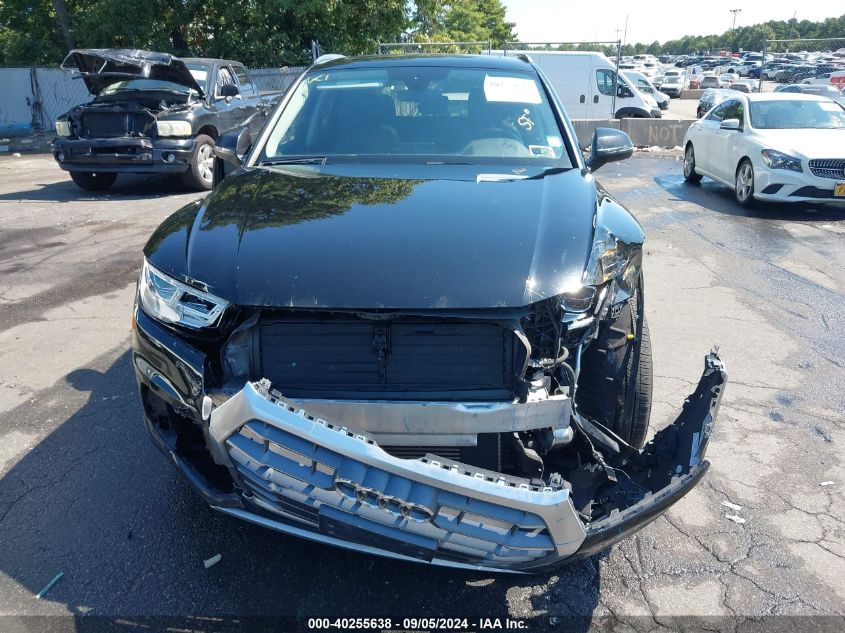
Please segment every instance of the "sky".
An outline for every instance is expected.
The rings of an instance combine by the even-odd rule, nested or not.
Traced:
[[[627,43],[673,40],[686,35],[719,34],[731,28],[733,17],[729,9],[740,8],[736,21],[737,26],[746,26],[770,20],[787,20],[793,17],[816,21],[845,14],[845,3],[841,0],[814,0],[800,4],[781,0],[710,0],[705,3],[687,3],[675,4],[668,2],[617,0],[600,0],[593,2],[582,0],[503,0],[507,10],[507,20],[515,23],[519,41],[527,42],[615,41],[617,28],[621,39],[625,24],[625,17],[628,13]]]

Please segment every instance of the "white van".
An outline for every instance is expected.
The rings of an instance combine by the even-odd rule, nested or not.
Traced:
[[[614,63],[601,53],[595,52],[531,51],[507,51],[508,56],[528,55],[547,77],[557,93],[571,119],[601,119],[631,117],[642,118],[661,118],[661,113],[654,100],[640,92],[631,81],[622,74],[617,74]],[[493,51],[492,54],[502,55],[502,51]]]

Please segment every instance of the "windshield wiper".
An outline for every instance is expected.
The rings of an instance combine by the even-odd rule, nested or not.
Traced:
[[[263,166],[282,165],[311,164],[318,165],[326,165],[326,157],[321,157],[313,156],[315,157],[282,158],[266,160],[260,162],[259,165]]]

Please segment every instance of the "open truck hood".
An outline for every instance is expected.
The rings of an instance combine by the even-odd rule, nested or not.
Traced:
[[[60,66],[66,70],[77,72],[83,79],[90,93],[96,96],[107,86],[121,79],[143,78],[164,80],[183,85],[196,91],[202,97],[203,91],[183,61],[169,54],[133,49],[78,49],[70,52]]]

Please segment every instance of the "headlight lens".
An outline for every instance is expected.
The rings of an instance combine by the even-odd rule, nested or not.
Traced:
[[[229,302],[191,287],[165,275],[151,266],[145,258],[139,282],[139,291],[141,307],[150,316],[164,322],[178,324],[195,329],[212,326],[216,324],[224,310],[228,307]]]
[[[576,290],[562,294],[560,298],[560,306],[565,312],[572,313],[580,313],[588,311],[593,303],[596,293],[596,288],[592,286],[583,286]]]
[[[156,125],[157,131],[157,135],[161,137],[186,137],[191,136],[192,132],[191,125],[188,121],[157,121]]]
[[[803,170],[800,159],[784,153],[769,149],[765,149],[761,151],[762,158],[767,167],[774,169],[784,169],[799,172],[803,172]]]
[[[620,240],[604,227],[598,226],[587,266],[584,272],[582,283],[586,286],[599,286],[615,278],[619,280],[620,284],[625,284],[632,280],[636,281],[641,263],[641,249],[639,244],[629,244]]]
[[[60,120],[55,121],[55,127],[57,135],[63,137],[69,137],[71,134],[71,129],[70,125],[68,121]]]

